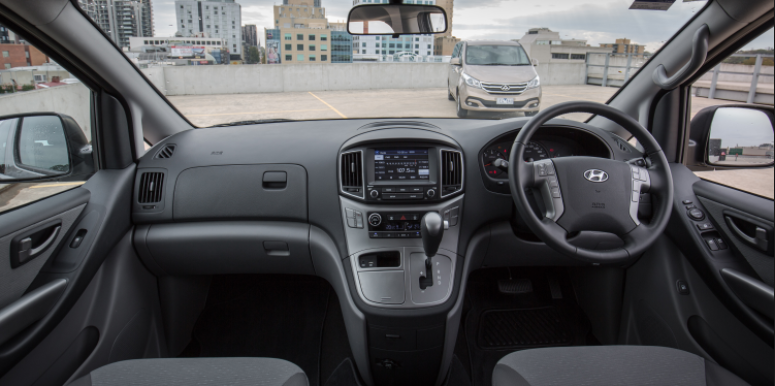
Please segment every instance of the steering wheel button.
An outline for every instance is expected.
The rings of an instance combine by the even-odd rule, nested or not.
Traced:
[[[633,191],[635,192],[632,192],[632,201],[634,202],[638,202],[640,197],[640,194],[641,193]]]
[[[551,194],[553,198],[560,198],[560,193],[559,188],[551,188]]]

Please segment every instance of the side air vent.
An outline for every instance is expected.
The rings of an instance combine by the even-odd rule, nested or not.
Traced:
[[[460,152],[454,151],[448,151],[442,150],[442,197],[453,193],[462,189],[463,177],[462,156]]]
[[[160,150],[158,152],[154,158],[159,159],[164,159],[171,158],[175,150],[176,146],[174,145],[166,145]]]
[[[161,201],[163,193],[164,174],[160,172],[147,172],[142,174],[140,181],[140,185],[138,193],[138,203],[156,203]]]
[[[341,155],[341,178],[342,190],[347,193],[360,197],[363,197],[362,158],[362,151],[357,151],[355,152],[345,153]]]

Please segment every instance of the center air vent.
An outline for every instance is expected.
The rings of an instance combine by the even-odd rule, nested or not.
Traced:
[[[164,159],[171,158],[175,150],[176,146],[174,145],[166,145],[160,150],[159,151],[154,158],[159,159]]]
[[[362,152],[358,151],[355,152],[345,153],[341,155],[341,178],[342,190],[347,193],[361,197],[363,197],[362,158]]]
[[[140,181],[140,184],[138,192],[138,203],[156,203],[161,201],[163,194],[164,173],[158,172],[147,172],[142,174]]]
[[[453,193],[462,189],[463,178],[462,161],[462,156],[460,152],[442,150],[442,197]]]

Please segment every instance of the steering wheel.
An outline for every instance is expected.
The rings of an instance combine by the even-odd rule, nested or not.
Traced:
[[[633,118],[609,106],[592,102],[565,102],[545,109],[530,120],[519,132],[513,144],[509,161],[509,186],[517,210],[532,231],[550,247],[569,256],[589,263],[606,264],[626,263],[639,256],[662,234],[669,220],[673,199],[673,182],[668,162],[660,146],[651,134]],[[622,161],[595,157],[575,156],[528,162],[523,162],[525,149],[531,137],[549,120],[560,115],[578,112],[600,115],[618,124],[637,138],[651,162],[646,168]],[[596,250],[578,247],[569,242],[568,235],[581,231],[596,231],[616,234],[625,242],[621,248],[609,250]],[[652,195],[653,215],[649,223],[642,223],[638,218],[640,194],[647,192]],[[527,200],[526,190],[539,191],[546,209],[542,218],[538,217]]]

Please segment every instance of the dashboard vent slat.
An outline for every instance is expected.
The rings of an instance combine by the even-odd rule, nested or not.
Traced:
[[[161,201],[163,193],[164,183],[164,174],[160,172],[146,172],[141,175],[140,184],[138,194],[138,203],[156,203]]]
[[[174,145],[166,145],[156,154],[155,158],[158,159],[166,159],[171,158],[175,150],[176,146]]]
[[[360,150],[355,152],[345,153],[341,155],[341,176],[342,190],[347,193],[362,197],[363,197],[362,174],[362,158]]]
[[[462,189],[463,173],[462,160],[462,156],[460,152],[443,150],[442,153],[442,197],[458,191]]]

